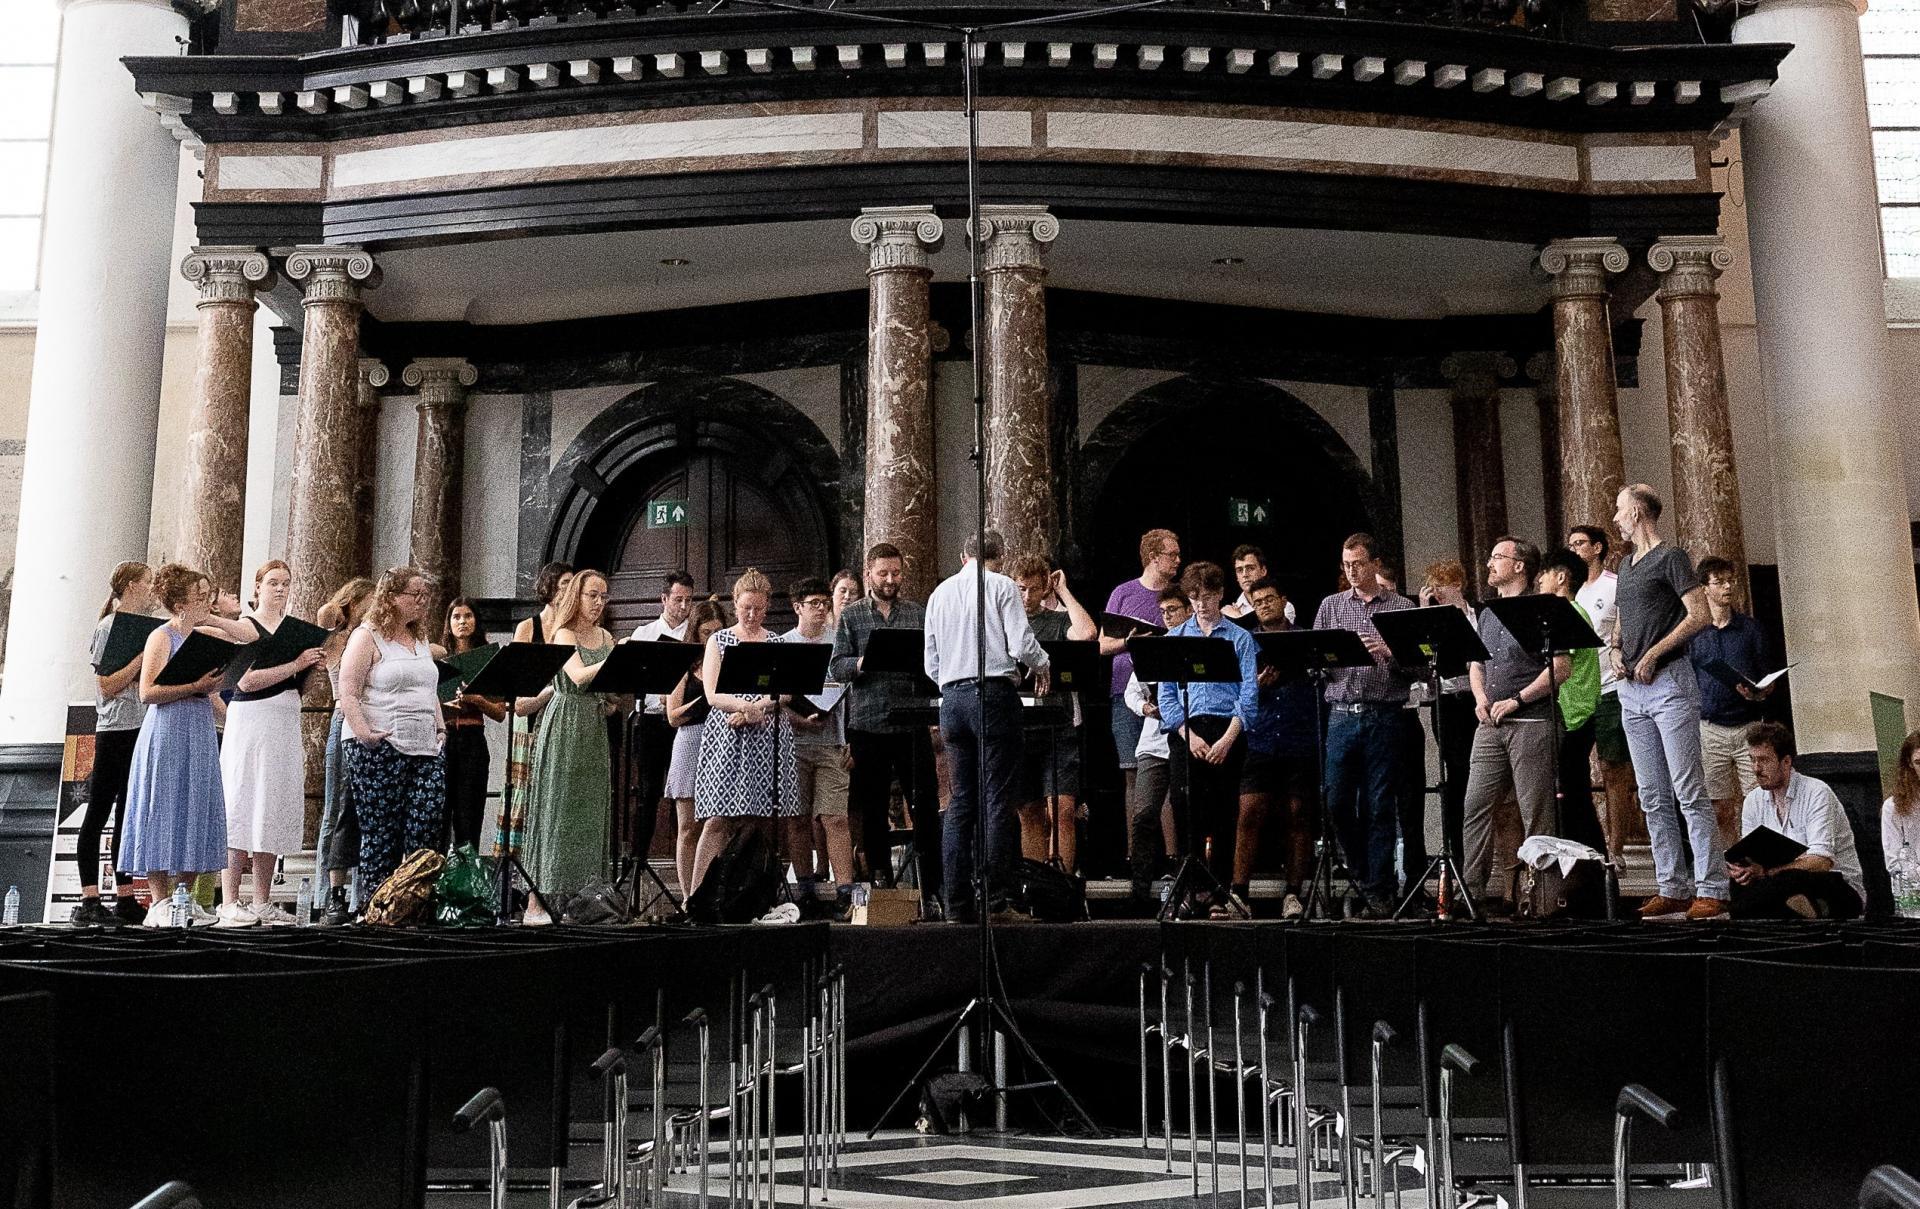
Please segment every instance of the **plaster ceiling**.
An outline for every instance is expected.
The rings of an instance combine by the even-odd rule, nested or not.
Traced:
[[[865,256],[849,236],[849,223],[816,221],[522,238],[381,253],[384,284],[370,296],[370,308],[381,320],[517,324],[781,298],[864,288]],[[1049,283],[1059,288],[1303,311],[1393,318],[1531,312],[1546,302],[1546,287],[1530,269],[1535,250],[1528,244],[1367,232],[1066,220],[1048,253]],[[957,222],[948,221],[948,238],[932,260],[938,281],[964,281],[968,265]]]

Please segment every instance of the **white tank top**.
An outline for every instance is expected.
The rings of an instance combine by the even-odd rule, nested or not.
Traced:
[[[371,730],[391,732],[387,741],[401,754],[420,756],[433,755],[438,751],[438,675],[425,640],[415,640],[412,651],[400,643],[387,640],[369,627],[379,657],[370,669],[362,698],[363,715]]]

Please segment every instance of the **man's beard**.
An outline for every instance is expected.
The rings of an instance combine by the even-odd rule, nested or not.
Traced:
[[[873,594],[877,599],[890,602],[897,599],[899,588],[897,584],[887,583],[876,583],[873,588]]]

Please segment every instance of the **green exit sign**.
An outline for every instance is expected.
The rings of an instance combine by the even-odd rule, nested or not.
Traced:
[[[1272,500],[1255,500],[1240,498],[1230,498],[1228,502],[1229,524],[1236,527],[1258,527],[1267,525],[1273,514]]]
[[[647,506],[647,528],[651,529],[685,527],[688,522],[688,512],[686,500],[650,500]]]

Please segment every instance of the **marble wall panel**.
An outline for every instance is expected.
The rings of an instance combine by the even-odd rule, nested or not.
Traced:
[[[767,373],[731,375],[737,380],[758,386],[782,398],[812,422],[837,453],[842,452],[841,393],[841,368],[837,365],[822,365]]]
[[[877,115],[877,146],[883,149],[904,148],[964,148],[967,140],[965,115],[958,111],[912,111],[884,110]],[[983,111],[979,114],[979,138],[981,147],[1029,147],[1034,144],[1035,115],[1026,111]]]
[[[971,371],[967,360],[934,360],[931,398],[934,411],[934,471],[941,486],[934,571],[935,583],[958,569],[963,542],[975,529],[978,514],[975,469],[968,456],[975,442]]]
[[[1544,482],[1540,460],[1539,408],[1531,388],[1502,390],[1500,397],[1501,426],[1509,527],[1512,532],[1533,541],[1544,550],[1556,549],[1565,535],[1547,531]],[[1483,550],[1475,555],[1484,559]]]
[[[1410,575],[1418,575],[1433,561],[1454,556],[1458,546],[1457,499],[1452,454],[1454,443],[1449,392],[1441,390],[1401,390],[1396,393],[1402,489],[1402,527],[1405,558]]]
[[[494,395],[470,394],[466,405],[462,513],[460,584],[463,594],[480,597],[514,596],[518,553],[518,525],[505,522],[519,514],[520,443],[523,419],[522,397],[515,395]]]
[[[242,155],[227,154],[218,156],[215,162],[218,187],[224,190],[277,191],[313,191],[323,188],[325,160],[321,155]]]
[[[381,570],[406,563],[410,550],[410,529],[418,422],[412,396],[393,396],[384,401],[375,430],[376,447],[372,569]]]
[[[1610,182],[1642,180],[1657,181],[1693,181],[1696,177],[1696,151],[1692,144],[1624,146],[1595,145],[1588,149],[1590,180]]]
[[[1358,386],[1301,382],[1273,381],[1272,384],[1290,393],[1310,407],[1333,427],[1362,466],[1368,465],[1370,457],[1371,429],[1367,389]]]
[[[1078,431],[1081,442],[1085,442],[1114,410],[1138,393],[1180,375],[1175,372],[1112,366],[1080,365],[1076,367],[1078,403]]]
[[[601,411],[651,383],[642,382],[632,384],[551,391],[551,427],[550,464],[556,467],[573,441]]]

